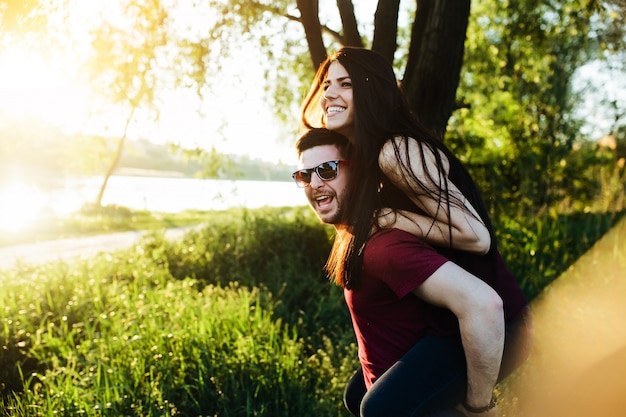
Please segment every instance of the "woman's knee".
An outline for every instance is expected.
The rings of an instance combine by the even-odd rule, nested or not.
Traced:
[[[362,400],[360,406],[360,417],[410,417],[415,415],[416,411],[416,405],[412,398],[407,397],[406,392],[402,395],[398,396],[396,390],[388,386],[373,386],[365,395]]]
[[[346,408],[351,414],[358,417],[360,414],[360,406],[362,399],[366,392],[366,388],[361,367],[353,375],[349,381],[344,391],[343,403]]]
[[[399,416],[402,414],[396,414],[392,409],[391,411],[392,406],[389,402],[376,395],[371,395],[371,391],[366,394],[361,403],[360,408],[360,417],[386,417]]]

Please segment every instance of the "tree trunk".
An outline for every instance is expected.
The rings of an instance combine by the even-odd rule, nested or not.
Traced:
[[[118,165],[122,155],[127,135],[127,130],[135,111],[135,107],[133,107],[126,121],[124,129],[123,134],[118,144],[115,156],[108,169],[105,175],[105,177],[99,191],[95,204],[96,207],[102,207],[102,199],[108,183],[108,181],[113,174]]]
[[[372,46],[372,50],[381,54],[393,64],[394,59],[394,55],[397,48],[397,39],[398,19],[400,0],[379,0],[374,18],[374,30]]]
[[[321,25],[318,12],[319,10],[319,5],[318,0],[297,0],[297,6],[300,11],[301,17],[301,22],[304,29],[307,42],[314,70],[316,70],[323,61],[327,58],[327,54],[322,35]]]
[[[115,156],[106,173],[103,182],[100,187],[100,188],[95,204],[96,207],[102,207],[102,201],[106,188],[108,184],[108,181],[117,167],[121,158],[125,142],[126,136],[123,136],[119,141]]]
[[[448,120],[456,107],[456,91],[458,86],[463,59],[465,39],[470,10],[470,0],[420,0],[412,30],[410,49],[402,86],[411,107],[417,118],[428,128],[439,134],[443,138]]]

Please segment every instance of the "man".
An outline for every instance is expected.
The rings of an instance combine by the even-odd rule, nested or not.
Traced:
[[[346,406],[355,416],[497,416],[497,408],[492,393],[500,372],[505,338],[505,325],[502,297],[486,283],[448,260],[422,239],[396,228],[375,229],[363,249],[361,284],[355,288],[344,288],[344,295],[350,311],[359,349],[360,368],[350,380],[344,396]],[[300,137],[296,145],[300,169],[293,174],[294,181],[303,189],[311,206],[322,221],[334,225],[338,233],[350,233],[350,227],[346,225],[344,209],[347,193],[350,178],[349,143],[343,135],[323,129],[312,129]],[[455,320],[454,325],[450,325],[451,312]],[[527,356],[526,348],[521,356]]]

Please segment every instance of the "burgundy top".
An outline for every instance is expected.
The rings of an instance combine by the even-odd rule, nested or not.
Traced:
[[[361,283],[356,289],[344,290],[345,299],[351,314],[359,350],[359,358],[363,368],[366,385],[368,389],[374,381],[426,335],[444,336],[459,333],[458,320],[449,310],[431,305],[411,293],[448,260],[441,249],[436,249],[413,235],[398,229],[389,229],[378,232],[369,239],[364,251]],[[504,301],[505,320],[514,318],[527,304],[523,293],[496,250],[492,250],[485,256],[468,255],[463,259],[455,259],[454,262],[492,286]]]

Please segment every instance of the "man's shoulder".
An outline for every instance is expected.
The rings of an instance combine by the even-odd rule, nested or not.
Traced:
[[[368,244],[374,247],[382,245],[404,245],[419,246],[428,249],[435,250],[430,244],[423,239],[401,229],[395,228],[386,228],[377,230],[369,239]]]
[[[392,288],[396,279],[400,282],[407,282],[407,277],[411,277],[410,282],[410,291],[426,279],[442,265],[449,260],[440,254],[430,245],[422,239],[402,230],[393,228],[379,231],[372,236],[365,247],[363,258],[363,269],[368,275],[384,282]]]

